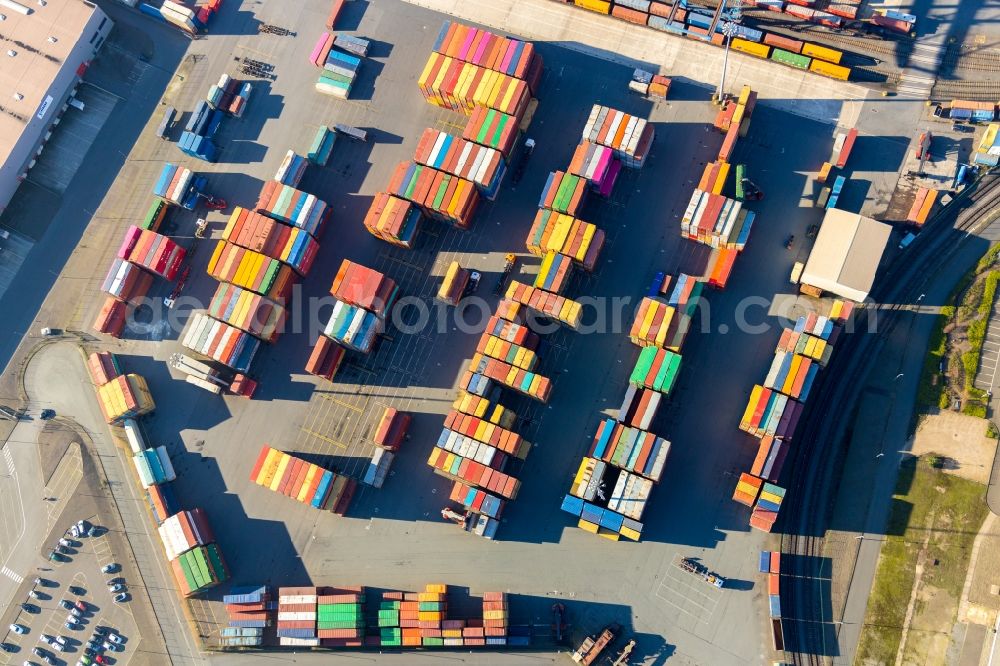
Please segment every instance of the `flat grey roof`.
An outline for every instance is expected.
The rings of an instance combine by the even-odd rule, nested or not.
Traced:
[[[815,243],[800,279],[802,283],[814,286],[857,302],[862,302],[866,299],[874,281],[875,275],[892,229],[891,226],[859,214],[830,208],[826,213]]]
[[[97,9],[95,5],[81,0],[46,0],[44,5],[28,0],[0,0],[0,13],[6,17],[0,24],[0,163],[6,162],[30,118],[37,114],[44,97],[71,51],[82,36],[87,23]]]

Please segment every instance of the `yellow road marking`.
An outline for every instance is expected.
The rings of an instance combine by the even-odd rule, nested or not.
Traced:
[[[312,436],[316,438],[338,447],[342,449],[346,450],[347,447],[343,444],[326,436],[306,428],[302,428],[303,431]]]
[[[325,399],[333,402],[341,406],[358,413],[363,413],[363,410],[360,408],[345,402],[326,393],[319,394]]]

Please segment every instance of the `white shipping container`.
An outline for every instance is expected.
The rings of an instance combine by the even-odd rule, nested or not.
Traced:
[[[133,456],[133,461],[143,489],[147,489],[154,484],[154,480],[153,475],[143,455],[141,453]]]
[[[171,481],[176,479],[176,473],[165,447],[161,446],[154,449],[166,476],[166,481]]]
[[[139,453],[146,448],[145,442],[140,430],[137,422],[133,419],[124,419],[123,426],[127,440],[133,453]]]
[[[185,378],[186,382],[196,386],[217,395],[221,394],[222,390],[221,386],[205,380],[200,377],[186,373]]]

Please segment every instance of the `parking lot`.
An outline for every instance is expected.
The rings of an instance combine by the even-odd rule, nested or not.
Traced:
[[[39,556],[39,565],[22,582],[17,600],[3,616],[6,650],[0,652],[0,664],[19,664],[27,660],[32,663],[75,664],[91,659],[94,663],[129,664],[138,644],[135,621],[127,602],[116,603],[108,582],[121,584],[120,590],[127,591],[129,581],[113,553],[108,530],[97,526],[95,536],[74,537],[68,532],[53,531],[52,547],[65,543],[59,550],[60,560],[47,560]],[[95,640],[97,631],[111,631],[122,636],[121,650],[116,644],[106,648],[104,638],[89,647],[87,643]],[[114,570],[104,574],[102,568],[109,565]],[[93,659],[101,654],[102,663]],[[15,627],[25,633],[18,634]]]
[[[638,350],[626,339],[632,311],[655,272],[703,272],[707,249],[679,239],[678,222],[705,163],[714,159],[722,138],[712,128],[711,86],[676,80],[667,102],[654,103],[628,92],[630,69],[547,42],[537,45],[547,65],[530,134],[539,144],[518,186],[505,183],[497,200],[481,205],[470,233],[430,224],[409,253],[379,242],[365,232],[361,221],[374,192],[384,188],[396,163],[410,158],[423,127],[459,133],[465,117],[424,103],[414,84],[444,17],[399,1],[349,3],[345,25],[374,42],[350,101],[336,101],[312,90],[316,72],[303,58],[329,3],[312,1],[231,13],[212,37],[195,42],[163,101],[187,113],[224,70],[233,73],[233,53],[275,64],[276,80],[258,83],[245,118],[223,121],[219,164],[199,163],[152,135],[160,116],[153,116],[88,231],[89,254],[69,267],[88,287],[55,324],[86,330],[100,306],[97,290],[127,222],[141,218],[164,160],[208,174],[210,191],[233,205],[251,205],[289,147],[304,153],[318,125],[344,122],[368,130],[369,143],[338,141],[328,168],[311,167],[301,186],[334,208],[311,274],[293,298],[309,321],[309,303],[324,294],[344,257],[387,273],[407,296],[430,300],[447,265],[454,259],[485,274],[479,295],[496,304],[488,293],[508,251],[520,253],[519,279],[528,280],[539,262],[523,251],[546,174],[567,165],[592,104],[600,103],[650,118],[658,134],[645,169],[623,173],[610,200],[589,202],[581,217],[604,229],[609,237],[596,271],[575,278],[568,295],[626,299],[621,324],[585,336],[563,330],[545,338],[539,371],[555,381],[549,405],[513,399],[520,434],[536,445],[517,474],[524,487],[506,511],[497,542],[482,541],[439,519],[450,486],[424,463],[454,397],[454,383],[479,336],[459,331],[444,308],[444,324],[406,335],[392,328],[368,357],[352,354],[333,384],[319,382],[302,371],[316,333],[303,324],[260,353],[253,371],[262,384],[254,400],[214,397],[171,376],[164,361],[180,348],[177,330],[144,326],[115,348],[127,370],[146,375],[159,409],[145,424],[153,442],[167,446],[179,477],[174,485],[184,508],[204,507],[237,584],[355,584],[411,590],[439,581],[476,591],[511,591],[514,622],[545,625],[552,600],[566,601],[575,636],[619,620],[638,638],[644,656],[672,652],[697,663],[736,664],[764,650],[762,592],[754,586],[755,551],[767,543],[764,534],[748,531],[746,511],[729,501],[735,477],[754,455],[750,440],[736,429],[750,387],[763,377],[779,333],[765,306],[752,311],[765,332],[741,331],[734,314],[745,299],[793,291],[787,277],[793,261],[807,256],[806,229],[821,218],[811,206],[812,174],[829,154],[833,128],[764,104],[758,105],[749,136],[738,144],[733,161],[747,164],[750,176],[768,195],[754,206],[759,221],[725,291],[707,294],[712,318],[686,341],[680,383],[652,429],[674,442],[670,462],[646,512],[643,542],[614,544],[575,529],[558,507],[603,410],[616,409]],[[346,519],[316,511],[249,483],[255,453],[266,443],[359,478],[373,449],[369,434],[384,404],[415,414],[410,436],[383,489],[360,488]],[[217,284],[204,274],[212,242],[193,240],[194,214],[174,215],[174,233],[195,251],[185,296],[206,304]],[[738,585],[729,590],[701,589],[675,577],[677,557],[696,557]],[[224,623],[221,587],[190,604],[201,633],[211,645]],[[254,34],[256,19],[297,31],[297,38]],[[212,212],[207,217],[217,238],[226,217]],[[892,169],[875,154],[865,165],[873,171]],[[790,252],[781,245],[791,232],[801,239]],[[159,281],[156,296],[164,296],[170,287]]]

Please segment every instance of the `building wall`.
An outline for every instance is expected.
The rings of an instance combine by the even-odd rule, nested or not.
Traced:
[[[45,95],[39,108],[35,110],[5,164],[0,165],[0,214],[7,207],[21,181],[20,177],[25,171],[54,121],[62,115],[67,100],[80,79],[77,73],[82,64],[92,59],[112,29],[114,23],[96,4],[93,13],[76,44],[64,62]],[[43,105],[45,109],[42,119],[38,117]]]

